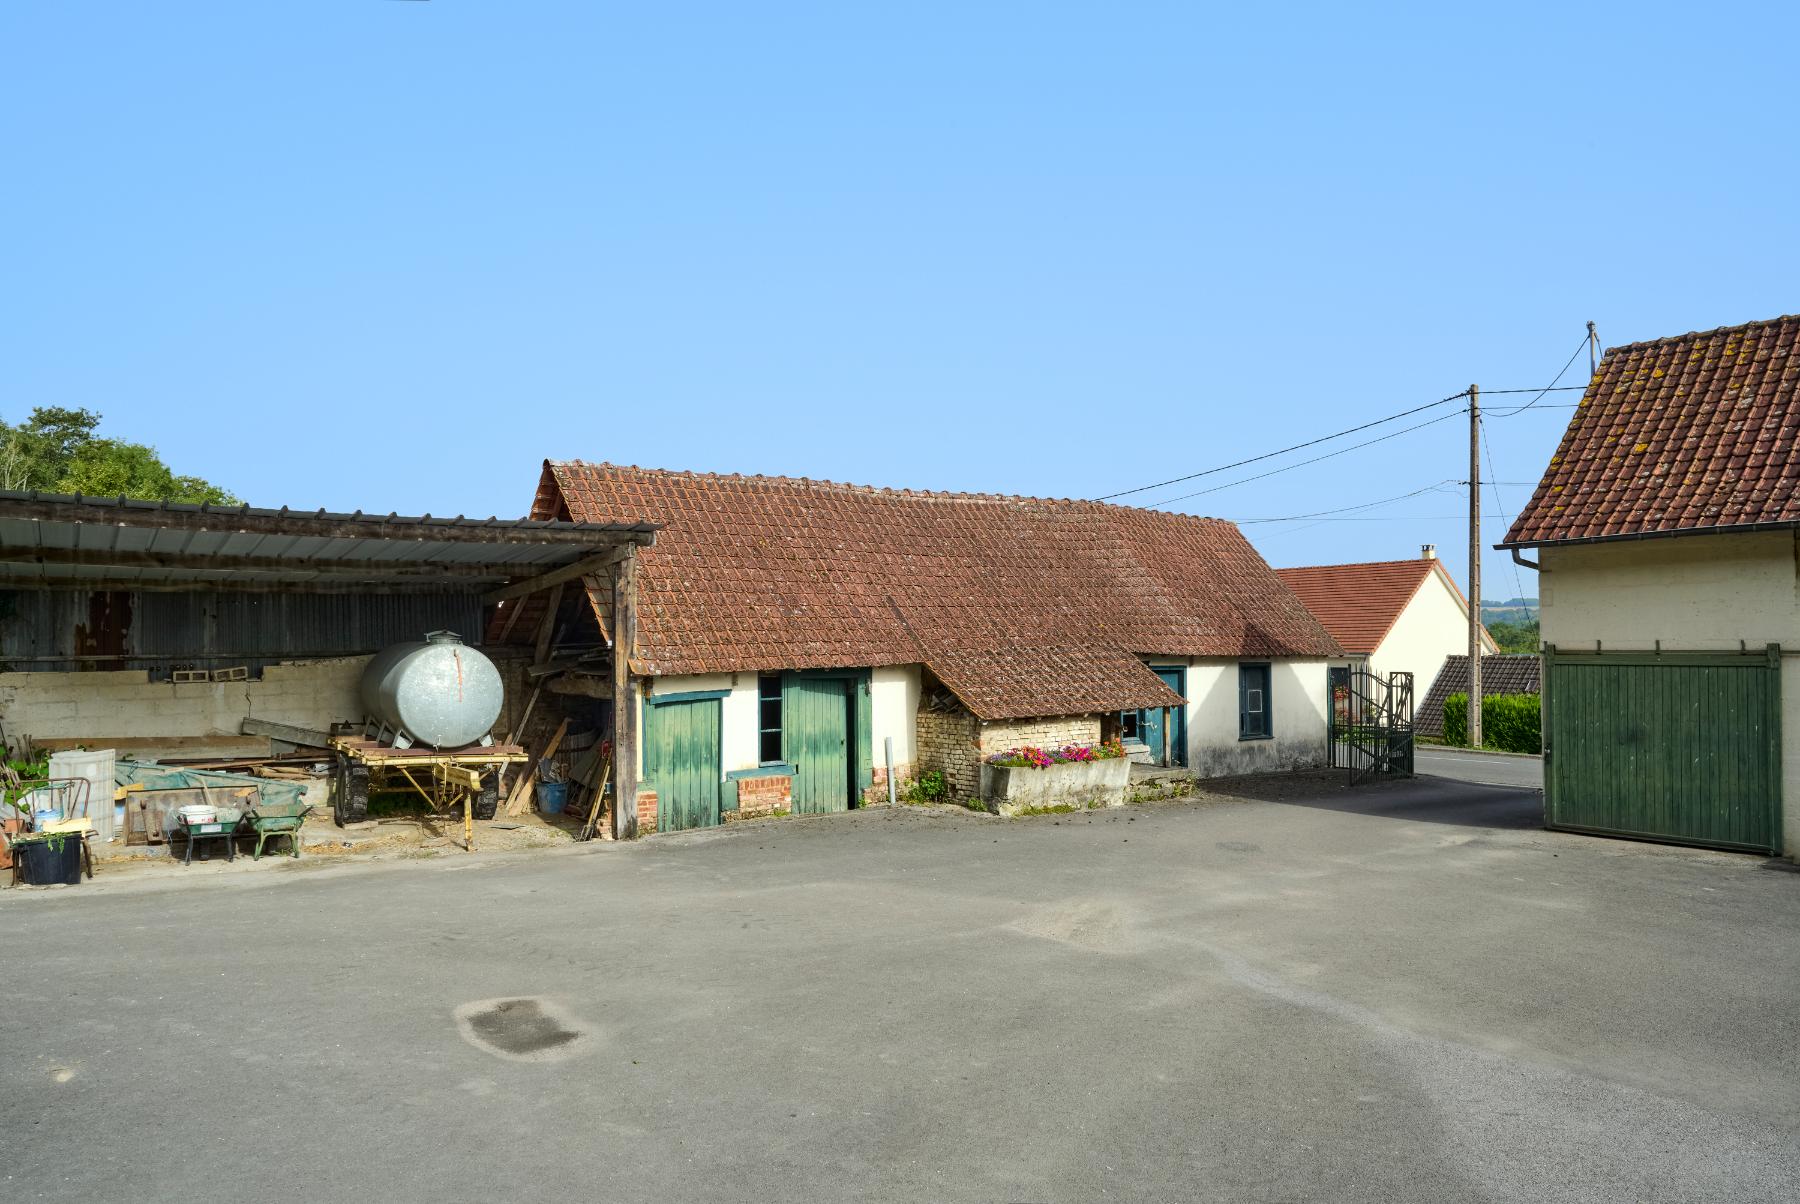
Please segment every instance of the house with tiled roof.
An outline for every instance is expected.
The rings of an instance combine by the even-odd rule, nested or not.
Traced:
[[[1546,820],[1550,827],[1767,853],[1800,850],[1800,458],[1800,317],[1789,316],[1612,348],[1606,352],[1533,495],[1500,546],[1540,570]]]
[[[829,811],[854,806],[885,783],[890,743],[897,778],[940,772],[960,794],[976,792],[980,759],[1008,748],[1137,739],[1156,757],[1206,775],[1319,766],[1326,762],[1326,662],[1342,650],[1230,522],[1091,502],[868,488],[804,479],[715,475],[554,460],[544,465],[532,517],[626,515],[659,525],[655,545],[636,550],[630,698],[607,705],[637,718],[643,751],[617,775],[622,807],[634,794],[640,826],[691,827],[770,810]],[[568,600],[553,624],[496,617],[522,631],[544,628],[613,641],[612,595],[597,588]]]
[[[1449,655],[1468,652],[1469,602],[1429,544],[1417,559],[1285,568],[1276,570],[1277,576],[1288,585],[1346,651],[1345,665],[1363,668],[1384,679],[1395,673],[1411,674],[1415,700],[1428,689]],[[1485,627],[1480,630],[1484,653],[1498,652]]]

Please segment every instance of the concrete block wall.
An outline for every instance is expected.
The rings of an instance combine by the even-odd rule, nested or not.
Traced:
[[[152,682],[145,670],[90,672],[29,672],[0,674],[0,721],[15,747],[27,741],[50,747],[114,745],[149,754],[160,747],[181,753],[211,746],[226,747],[257,739],[243,737],[239,726],[246,716],[313,729],[362,718],[357,686],[368,656],[269,665],[258,680],[211,683]]]

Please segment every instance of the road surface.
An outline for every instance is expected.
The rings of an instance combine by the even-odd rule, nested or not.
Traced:
[[[1537,789],[1543,788],[1542,758],[1468,751],[1435,746],[1419,745],[1415,749],[1415,770],[1419,773],[1469,782]]]

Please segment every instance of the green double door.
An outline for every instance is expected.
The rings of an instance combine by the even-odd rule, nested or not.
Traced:
[[[659,703],[645,707],[644,766],[646,782],[657,791],[658,831],[668,831],[717,826],[720,822],[721,762],[722,753],[721,698],[710,697],[690,700]]]
[[[1551,654],[1546,655],[1544,705],[1546,825],[1550,827],[1763,853],[1781,852],[1780,659],[1777,651],[1764,656],[1681,654]]]
[[[798,814],[849,810],[857,793],[856,753],[857,687],[853,679],[789,674],[783,680],[783,756],[796,767],[792,785],[792,810]]]

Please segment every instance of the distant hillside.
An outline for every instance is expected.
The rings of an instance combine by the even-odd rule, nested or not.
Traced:
[[[1539,600],[1535,597],[1515,597],[1500,601],[1488,599],[1483,601],[1482,612],[1483,621],[1489,623],[1497,621],[1518,622],[1537,619],[1539,611]]]

